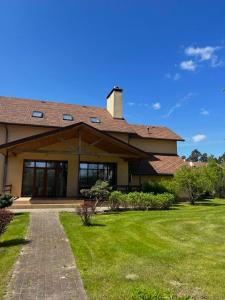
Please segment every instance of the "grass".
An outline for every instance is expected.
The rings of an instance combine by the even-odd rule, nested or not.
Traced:
[[[225,200],[214,200],[206,201],[194,206],[184,204],[178,205],[168,211],[125,212],[116,214],[97,215],[93,218],[94,226],[88,227],[81,226],[80,218],[71,213],[61,213],[60,218],[71,244],[87,292],[91,300],[130,299],[134,288],[141,286],[172,291],[190,295],[195,299],[208,299],[219,300],[224,299],[225,289]]]
[[[5,292],[10,276],[13,265],[15,262],[20,250],[22,246],[25,242],[24,238],[26,233],[29,221],[29,215],[24,213],[25,214],[15,214],[13,221],[10,224],[7,230],[0,238],[0,299],[2,299]]]

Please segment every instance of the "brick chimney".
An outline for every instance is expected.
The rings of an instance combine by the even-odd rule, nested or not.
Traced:
[[[107,100],[107,108],[108,112],[112,115],[112,117],[117,119],[121,119],[123,118],[122,107],[122,94],[123,90],[120,88],[116,86],[111,90],[111,91],[106,98]]]

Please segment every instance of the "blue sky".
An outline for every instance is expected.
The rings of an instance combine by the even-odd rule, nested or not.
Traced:
[[[225,1],[186,1],[182,0],[126,1],[100,1],[16,0],[2,0],[0,10],[0,95],[53,100],[90,105],[105,106],[105,97],[113,85],[118,85],[124,89],[124,116],[129,122],[168,126],[184,137],[187,142],[179,144],[179,154],[187,154],[196,147],[201,151],[219,155],[225,151],[225,94],[223,90],[225,86]]]

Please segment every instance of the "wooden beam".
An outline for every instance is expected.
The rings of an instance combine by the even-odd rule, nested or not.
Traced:
[[[93,141],[95,142],[88,144],[91,146],[95,146],[103,140],[103,138],[100,139],[96,141]]]
[[[68,150],[69,149],[73,151],[75,151],[75,146],[74,148],[73,144],[70,143],[63,138],[64,137],[59,136],[58,135],[57,140],[68,146]]]
[[[60,151],[54,150],[32,150],[24,148],[23,149],[19,149],[11,151],[10,152],[14,154],[18,154],[23,152],[30,153],[50,154],[71,154],[76,155],[95,156],[105,156],[109,157],[113,156],[120,157],[129,157],[133,158],[138,156],[127,154],[119,153],[115,153],[89,152],[81,151],[81,152],[70,150],[58,150]]]

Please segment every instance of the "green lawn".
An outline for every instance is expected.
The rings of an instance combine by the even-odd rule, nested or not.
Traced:
[[[7,230],[0,239],[0,299],[2,299],[4,292],[5,292],[13,265],[15,262],[21,248],[24,243],[24,239],[27,229],[29,221],[29,214],[16,214],[13,221],[10,224]]]
[[[187,204],[176,206],[170,211],[128,212],[94,216],[95,227],[82,227],[79,217],[71,213],[63,213],[59,216],[68,236],[88,294],[91,300],[131,299],[132,290],[138,286],[142,286],[166,290],[172,290],[176,292],[192,295],[194,299],[207,299],[220,300],[225,299],[225,200],[204,201],[204,204],[193,206]],[[133,276],[134,280],[128,279]]]

